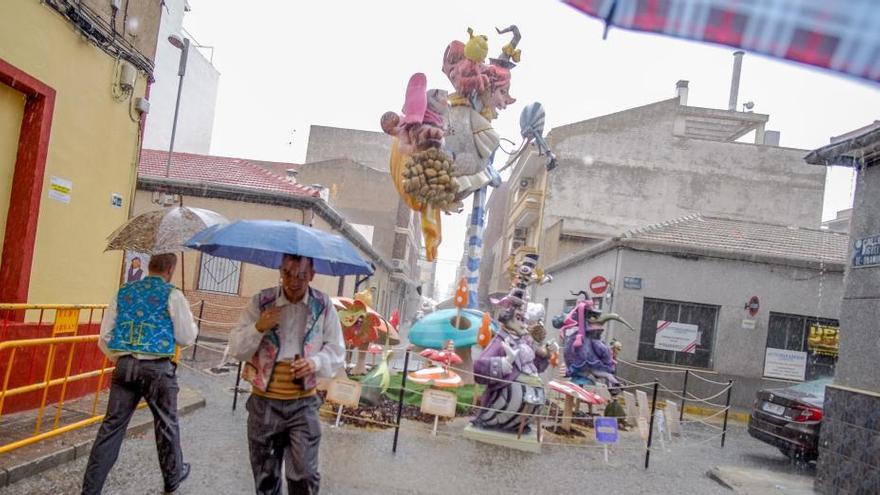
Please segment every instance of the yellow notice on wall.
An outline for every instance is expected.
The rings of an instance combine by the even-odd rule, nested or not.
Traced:
[[[70,203],[72,189],[73,185],[71,181],[54,176],[51,176],[48,194],[49,198],[64,203]]]
[[[58,309],[56,312],[52,333],[52,337],[63,334],[76,334],[78,328],[80,309]]]

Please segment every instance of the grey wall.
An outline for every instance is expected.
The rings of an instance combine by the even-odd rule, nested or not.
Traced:
[[[552,147],[560,159],[560,166],[551,174],[544,225],[549,227],[564,218],[564,230],[611,236],[636,227],[669,220],[696,212],[817,228],[821,220],[825,173],[824,167],[805,167],[802,162],[806,151],[742,143],[733,143],[676,137],[673,133],[679,103],[677,98],[554,129],[551,134]]]
[[[877,392],[880,391],[880,368],[876,364],[877,355],[880,350],[880,267],[848,268],[845,293],[842,303],[840,348],[841,362],[837,368],[835,384]],[[851,226],[851,241],[870,236],[880,235],[880,166],[876,165],[859,171],[856,183],[855,201]]]
[[[398,197],[388,173],[381,172],[348,160],[333,160],[328,162],[308,163],[298,167],[297,181],[304,185],[319,184],[329,187],[336,185],[336,195],[330,199],[331,206],[342,214],[352,223],[374,226],[372,245],[386,260],[391,260],[395,231]]]
[[[342,158],[347,158],[360,163],[376,170],[388,172],[392,138],[382,132],[365,131],[361,130],[312,125],[309,132],[309,139],[306,159],[306,163]]]
[[[617,250],[612,250],[556,273],[552,285],[539,288],[537,299],[550,298],[550,315],[557,315],[567,292],[583,286],[596,274],[615,281],[616,289],[609,310],[619,314],[636,328],[634,332],[613,321],[608,328],[606,338],[615,337],[623,343],[622,360],[637,362],[639,333],[642,321],[643,302],[646,297],[720,306],[714,341],[713,368],[718,380],[734,379],[737,383],[734,392],[734,404],[744,407],[750,406],[757,388],[787,385],[784,381],[762,378],[769,312],[776,312],[832,318],[839,318],[843,276],[842,272],[826,272],[823,277],[820,271],[706,257],[694,260],[652,253],[620,249],[620,270],[615,274]],[[681,373],[657,373],[621,365],[620,375],[628,379],[643,383],[659,377],[668,387],[680,389]],[[740,328],[745,315],[743,306],[752,295],[757,295],[762,303],[754,330]],[[623,277],[642,277],[642,290],[633,290],[623,288]],[[693,390],[705,396],[719,389],[704,384]]]

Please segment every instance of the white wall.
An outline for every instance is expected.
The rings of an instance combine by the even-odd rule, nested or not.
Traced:
[[[181,30],[184,16],[184,0],[165,0],[168,10],[164,10],[159,32],[154,74],[155,80],[150,89],[150,111],[147,117],[143,148],[165,150],[169,147],[179,80],[178,71],[181,51],[168,42],[168,36],[173,33],[184,36]],[[210,154],[216,100],[220,74],[198,48],[191,44],[183,84],[174,151],[202,154]]]

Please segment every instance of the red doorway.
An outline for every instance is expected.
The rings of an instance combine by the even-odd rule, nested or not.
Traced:
[[[23,303],[27,301],[45,167],[47,158],[55,98],[54,89],[0,58],[0,82],[25,95],[26,99],[20,131],[5,233],[0,268],[0,303]]]

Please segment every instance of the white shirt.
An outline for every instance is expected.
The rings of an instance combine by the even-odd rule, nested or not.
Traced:
[[[286,359],[293,360],[296,355],[303,356],[303,344],[305,329],[309,314],[308,293],[298,303],[291,303],[285,296],[282,290],[274,305],[282,308],[277,331],[280,346],[278,360]],[[320,328],[322,343],[321,350],[309,357],[314,363],[317,377],[332,378],[344,365],[344,341],[338,315],[332,305],[325,309],[322,328]],[[257,350],[265,334],[256,329],[255,324],[260,317],[259,302],[259,293],[253,297],[243,313],[236,328],[232,330],[229,340],[229,354],[241,361],[248,361]]]
[[[193,343],[198,333],[198,329],[193,318],[188,302],[180,290],[172,289],[169,295],[168,304],[168,309],[173,326],[175,340],[178,345],[187,346]],[[132,353],[125,351],[113,351],[109,349],[108,345],[112,335],[112,331],[116,325],[117,309],[117,298],[114,296],[105,312],[101,325],[98,343],[100,349],[108,358],[114,362],[120,357],[129,354],[138,359],[149,360],[161,358],[161,356]]]

